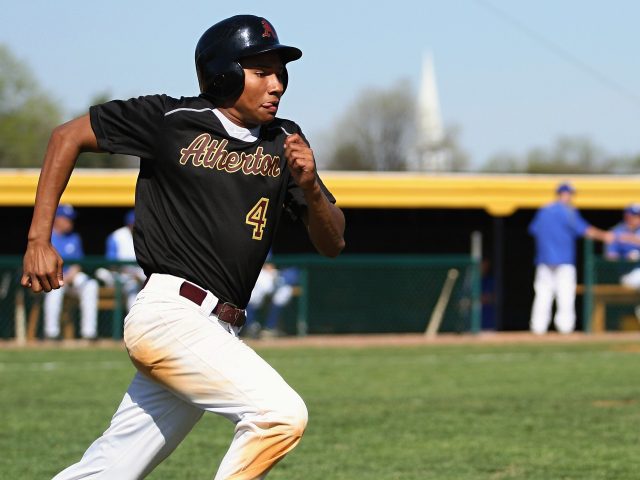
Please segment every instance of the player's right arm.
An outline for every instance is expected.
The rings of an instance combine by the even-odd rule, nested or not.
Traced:
[[[28,235],[27,249],[23,261],[23,272],[21,284],[35,292],[48,291],[63,286],[62,259],[51,243],[52,227],[56,209],[73,170],[79,153],[87,151],[100,151],[88,114],[72,120],[55,128],[52,133],[46,151],[38,183],[32,220]]]

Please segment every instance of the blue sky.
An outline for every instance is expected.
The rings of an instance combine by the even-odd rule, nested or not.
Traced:
[[[107,2],[33,0],[3,4],[0,42],[8,46],[15,56],[28,64],[41,86],[64,106],[68,116],[84,112],[94,94],[107,91],[114,99],[163,92],[175,96],[197,94],[197,82],[193,65],[193,51],[200,34],[212,24],[233,14],[248,13],[265,16],[276,26],[281,42],[300,47],[304,57],[289,66],[290,84],[278,115],[298,121],[318,152],[325,151],[333,123],[342,116],[350,103],[367,87],[387,88],[406,78],[417,90],[424,53],[433,52],[443,123],[460,127],[460,141],[476,166],[497,152],[523,153],[535,146],[550,146],[559,135],[586,136],[610,154],[640,154],[640,62],[638,56],[637,20],[640,16],[640,3],[629,0],[526,0],[398,0],[386,2],[324,0],[315,2],[287,1],[249,2],[114,0]]]

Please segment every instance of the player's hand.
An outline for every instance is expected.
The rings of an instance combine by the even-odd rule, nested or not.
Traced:
[[[64,285],[63,274],[63,260],[50,243],[29,242],[27,248],[23,261],[23,273],[21,279],[21,285],[26,288],[30,288],[33,292],[38,293],[42,291],[48,292]]]
[[[614,232],[612,231],[606,231],[604,234],[603,241],[604,243],[609,244],[613,243],[616,239],[616,236]]]
[[[309,190],[314,187],[316,180],[316,167],[313,152],[301,136],[296,133],[288,136],[284,142],[285,156],[289,169],[294,180],[303,190]]]

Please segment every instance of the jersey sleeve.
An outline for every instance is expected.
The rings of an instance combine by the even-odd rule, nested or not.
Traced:
[[[296,184],[292,176],[290,174],[288,178],[287,189],[284,204],[284,208],[294,220],[301,218],[306,211],[307,205],[302,189]],[[316,178],[321,189],[331,203],[335,204],[336,200],[332,194],[324,184],[316,170]],[[292,122],[288,122],[284,127],[291,133],[298,133],[309,146],[309,142],[304,135],[298,125]]]
[[[572,209],[572,219],[571,224],[576,235],[577,236],[583,236],[586,232],[590,225],[581,215],[577,209]]]
[[[154,148],[158,134],[163,125],[167,99],[166,95],[155,95],[134,98],[127,100],[115,100],[102,104],[90,107],[90,115],[91,125],[97,139],[99,148],[105,151],[112,153],[131,155],[146,158],[153,156]]]
[[[528,226],[528,231],[530,235],[535,236],[537,235],[539,231],[539,227],[541,212],[541,210],[538,210],[535,214],[533,219]]]

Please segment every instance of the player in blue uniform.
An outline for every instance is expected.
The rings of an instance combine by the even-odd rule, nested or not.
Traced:
[[[279,327],[282,312],[292,299],[294,292],[294,287],[299,284],[300,270],[296,267],[289,267],[282,269],[277,268],[271,261],[271,252],[270,252],[253,289],[247,307],[247,321],[242,335],[254,338],[271,338],[284,335],[284,333]],[[266,314],[263,326],[257,320],[258,310],[264,307],[265,299],[269,301]]]
[[[614,241],[605,248],[605,258],[612,260],[628,260],[635,261],[640,260],[640,246],[636,243],[629,241],[629,236],[637,236],[640,231],[640,204],[633,203],[625,208],[623,214],[623,220],[611,229],[614,235]]]
[[[80,304],[80,333],[83,338],[92,339],[97,338],[97,314],[98,284],[96,280],[91,278],[81,269],[80,265],[70,263],[74,260],[81,260],[84,256],[82,241],[80,235],[73,231],[76,214],[75,210],[71,205],[65,204],[59,206],[56,211],[51,237],[51,243],[68,265],[64,268],[64,274],[67,280],[67,285],[59,289],[48,292],[44,299],[44,334],[46,338],[57,339],[60,335],[60,319],[64,295],[69,294],[77,296]]]
[[[532,308],[530,327],[534,334],[545,334],[549,329],[554,299],[556,303],[554,323],[558,332],[565,334],[573,332],[575,328],[576,250],[576,239],[582,237],[592,238],[610,243],[613,239],[613,234],[590,225],[572,204],[575,189],[571,184],[563,183],[556,188],[557,200],[538,210],[528,228],[529,233],[534,237],[536,252],[534,262],[536,266],[534,285],[535,296]]]
[[[612,229],[615,239],[605,250],[605,257],[610,260],[617,260],[622,268],[619,272],[621,285],[622,284],[631,288],[640,289],[640,269],[635,262],[640,261],[640,204],[635,203],[626,207],[623,213],[623,221],[618,224]]]
[[[146,279],[144,272],[140,266],[131,264],[112,267],[110,269],[104,268],[97,269],[95,274],[97,278],[109,286],[114,286],[116,281],[120,282],[121,288],[125,295],[127,304],[127,311],[129,311],[135,302],[136,297]],[[136,262],[133,238],[133,228],[135,220],[135,213],[133,209],[126,213],[124,220],[124,225],[108,235],[105,244],[105,258],[108,260]]]

